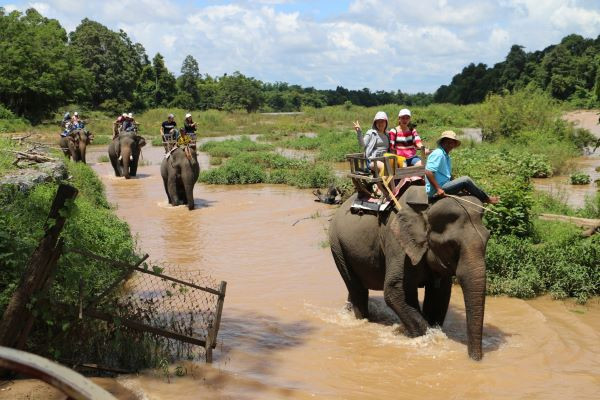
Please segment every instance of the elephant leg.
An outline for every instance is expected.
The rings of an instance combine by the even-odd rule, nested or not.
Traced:
[[[444,277],[442,278],[432,279],[428,281],[425,287],[425,296],[423,304],[423,313],[430,326],[442,326],[447,312],[451,295],[452,281],[452,277]]]
[[[167,196],[168,199],[168,203],[172,205],[173,203],[172,199],[169,193],[168,180],[168,178],[163,177],[163,181],[165,192]]]
[[[121,167],[121,165],[118,159],[118,155],[112,155],[112,153],[109,157],[111,162],[111,164],[115,172],[115,176],[120,177],[122,176]]]
[[[177,191],[176,176],[176,172],[174,171],[170,171],[168,175],[167,184],[167,192],[170,199],[170,203],[175,206],[180,204],[180,202]]]
[[[130,174],[131,176],[135,176],[137,175],[137,171],[139,159],[140,154],[139,151],[132,151],[132,159],[130,162]]]
[[[410,273],[409,269],[416,267],[409,265],[396,265],[386,262],[386,272],[384,284],[384,298],[388,306],[397,314],[405,328],[405,334],[410,337],[417,337],[425,334],[428,327],[428,322],[424,319],[419,307],[418,296],[418,283],[414,277]]]
[[[348,290],[348,300],[352,307],[354,314],[357,319],[369,319],[368,302],[368,289],[365,288],[359,279],[351,269],[349,269],[345,261],[345,258],[339,246],[332,245],[331,248],[334,260],[340,274]]]

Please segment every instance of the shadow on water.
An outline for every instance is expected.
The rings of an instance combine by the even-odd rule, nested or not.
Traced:
[[[467,333],[466,318],[463,311],[459,311],[450,304],[446,316],[444,323],[441,329],[448,339],[462,344],[468,346]],[[370,322],[390,326],[396,324],[402,326],[402,322],[392,309],[388,307],[382,296],[370,296],[369,301]],[[500,347],[507,342],[507,338],[513,335],[504,332],[497,326],[487,323],[484,320],[482,346],[484,352],[488,352],[497,351]],[[397,333],[402,336],[402,328],[400,327]]]
[[[247,368],[255,373],[268,374],[277,367],[276,357],[269,357],[277,352],[305,344],[307,340],[317,329],[311,322],[301,320],[290,322],[285,322],[273,316],[254,312],[249,312],[241,310],[229,309],[221,321],[221,328],[219,332],[219,351],[215,354],[218,359],[226,359],[232,351],[240,351],[259,357],[253,358],[253,364]]]

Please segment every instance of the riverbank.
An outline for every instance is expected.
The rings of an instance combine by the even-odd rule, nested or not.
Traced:
[[[105,291],[124,272],[108,264],[90,259],[71,250],[83,250],[124,262],[132,262],[140,258],[137,254],[136,243],[126,222],[119,219],[107,202],[103,184],[88,165],[66,161],[60,153],[51,151],[47,156],[58,161],[48,163],[62,166],[65,172],[57,176],[49,175],[39,181],[29,179],[27,184],[15,184],[14,180],[2,179],[18,170],[11,162],[15,155],[12,151],[23,150],[26,144],[20,146],[14,141],[0,138],[0,172],[2,184],[0,188],[0,258],[3,262],[3,270],[0,279],[0,313],[3,313],[22,275],[31,255],[44,234],[49,210],[60,182],[68,184],[78,189],[78,195],[67,211],[66,220],[61,236],[64,243],[50,287],[32,306],[36,315],[35,323],[28,339],[28,350],[49,358],[75,364],[80,360],[112,366],[135,369],[153,365],[149,344],[141,340],[141,336],[133,337],[121,327],[88,319],[79,320],[76,314],[65,311]],[[103,352],[104,347],[114,348],[115,354]],[[110,295],[103,300],[110,302]]]

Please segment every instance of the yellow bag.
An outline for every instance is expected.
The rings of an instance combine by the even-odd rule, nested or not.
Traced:
[[[397,168],[403,168],[406,158],[402,156],[396,155],[392,153],[384,153],[384,157],[396,157]],[[381,176],[385,176],[384,173],[385,168],[382,164],[379,169],[379,175]]]

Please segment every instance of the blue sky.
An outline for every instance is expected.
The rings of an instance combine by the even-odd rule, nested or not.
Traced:
[[[490,66],[503,60],[513,44],[523,45],[526,51],[536,51],[559,42],[562,37],[574,32],[590,39],[600,36],[600,0],[422,0],[416,1],[394,0],[240,0],[236,1],[142,0],[106,0],[102,1],[56,0],[24,1],[10,1],[0,3],[7,10],[35,8],[45,16],[58,19],[68,32],[74,29],[85,16],[114,30],[123,29],[133,40],[142,43],[151,59],[158,51],[164,56],[169,69],[177,75],[185,55],[192,54],[199,63],[201,72],[216,76],[237,71],[266,82],[285,82],[326,89],[340,85],[350,89],[395,90],[411,93],[420,91],[433,92],[471,62],[483,62]]]

